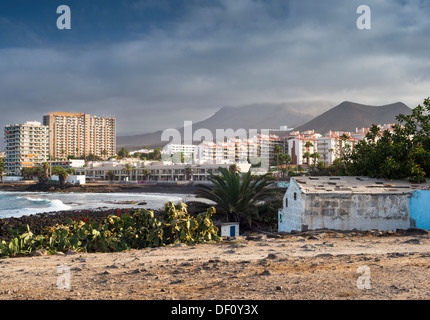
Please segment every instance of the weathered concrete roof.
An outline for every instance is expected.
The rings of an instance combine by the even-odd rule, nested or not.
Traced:
[[[403,194],[412,192],[416,190],[430,190],[430,184],[415,184],[405,180],[394,180],[380,179],[365,177],[343,177],[325,176],[315,177],[303,176],[290,178],[295,180],[303,193],[363,193],[367,194],[372,193]]]

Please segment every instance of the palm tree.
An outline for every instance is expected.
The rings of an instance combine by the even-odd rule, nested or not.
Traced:
[[[153,154],[153,159],[156,160],[160,160],[161,158],[161,147],[158,147],[154,149]]]
[[[309,148],[312,147],[313,147],[313,143],[311,141],[307,141],[305,144],[306,150],[309,151]]]
[[[66,180],[68,176],[74,172],[74,169],[66,169],[62,167],[54,167],[52,168],[54,176],[55,175],[58,175],[59,179],[60,185],[65,185]]]
[[[5,171],[5,167],[4,158],[0,157],[0,179],[3,181],[1,182],[5,182],[3,180],[3,175]]]
[[[43,169],[44,171],[43,176],[42,180],[43,178],[43,183],[46,183],[50,178],[50,163],[48,162],[44,162],[43,165]]]
[[[304,153],[303,158],[307,159],[306,160],[306,164],[308,165],[309,168],[309,161],[310,155],[311,155],[309,151],[308,151]]]
[[[258,176],[252,175],[250,169],[247,173],[241,174],[230,169],[219,167],[219,171],[221,175],[215,175],[211,173],[209,179],[214,185],[214,187],[203,185],[198,185],[197,196],[213,201],[226,212],[228,222],[231,215],[238,222],[242,217],[247,221],[248,225],[252,228],[253,217],[258,217],[258,205],[264,203],[274,195],[277,189],[268,187],[274,182],[274,177],[269,173]]]
[[[317,152],[313,152],[310,156],[312,159],[313,157],[313,169],[315,172],[316,164],[316,160],[320,158],[320,154]]]
[[[106,172],[106,176],[107,175],[110,182],[112,182],[114,180],[115,176],[115,174],[113,170],[109,170]]]
[[[20,169],[21,176],[22,176],[24,180],[32,179],[33,177],[32,172],[32,168],[28,167],[24,167]]]
[[[280,145],[276,145],[274,148],[274,152],[276,153],[277,161],[277,178],[279,178],[279,159],[280,157],[283,153],[283,149]]]
[[[342,160],[343,158],[344,149],[343,151],[343,145],[345,141],[350,139],[350,137],[345,133],[344,133],[340,136],[339,141],[340,158]]]
[[[151,175],[151,171],[148,169],[144,169],[143,172],[145,179],[146,180],[148,180],[149,179]]]
[[[193,172],[191,167],[190,166],[186,166],[185,168],[186,178],[187,181],[191,179],[192,175]]]
[[[313,147],[313,143],[309,141],[308,141],[305,143],[306,151],[304,155],[304,157],[306,157],[307,161],[308,169],[309,167],[309,161],[310,153],[309,148],[312,147]]]
[[[282,154],[280,157],[280,161],[284,162],[285,164],[285,170],[283,170],[283,175],[285,178],[285,175],[284,174],[289,172],[289,164],[290,164],[292,160],[291,155],[287,154]]]
[[[130,173],[134,171],[134,169],[130,163],[126,163],[124,166],[123,170],[127,173],[129,180],[129,181],[131,180]]]

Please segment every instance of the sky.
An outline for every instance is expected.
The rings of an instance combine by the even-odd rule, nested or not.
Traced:
[[[181,126],[185,120],[200,121],[210,116],[223,106],[239,106],[258,103],[274,103],[323,101],[334,106],[346,100],[364,104],[381,105],[402,101],[413,109],[430,95],[430,18],[430,1],[422,0],[333,0],[319,1],[297,0],[61,0],[1,0],[0,5],[0,126],[28,121],[40,121],[46,112],[84,112],[92,115],[117,117],[117,135],[137,134]],[[57,29],[57,8],[61,5],[70,6],[71,29]],[[356,10],[362,4],[370,8],[371,29],[359,29],[356,24],[361,15]]]

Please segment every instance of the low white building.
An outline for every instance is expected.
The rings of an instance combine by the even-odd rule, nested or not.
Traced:
[[[410,210],[409,204],[413,189],[408,182],[389,182],[379,179],[373,179],[365,177],[301,177],[292,178],[283,199],[283,209],[278,211],[278,230],[287,232],[319,229],[323,228],[341,230],[365,230],[376,229],[387,230],[406,229],[410,227]]]
[[[65,183],[68,184],[76,184],[83,185],[86,183],[86,179],[85,175],[70,175],[66,177]],[[58,181],[60,180],[58,175],[52,175],[50,178],[50,180],[59,182]]]
[[[76,169],[76,174],[86,175],[88,179],[99,180],[109,180],[109,171],[113,176],[113,181],[126,181],[138,183],[173,181],[205,181],[209,179],[211,173],[216,175],[219,174],[219,167],[228,168],[231,164],[198,164],[190,165],[181,163],[177,163],[157,161],[138,161],[130,162],[129,172],[125,169],[128,162],[122,161],[108,161],[106,162],[89,162],[88,167]],[[241,172],[246,172],[250,169],[251,165],[247,163],[243,164],[236,164],[238,168]]]

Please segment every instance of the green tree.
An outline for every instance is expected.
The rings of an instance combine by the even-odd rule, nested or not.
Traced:
[[[2,157],[0,157],[0,178],[2,182],[3,180],[3,176],[5,172],[5,167],[4,158]]]
[[[107,176],[110,182],[112,182],[115,178],[115,174],[113,170],[108,170],[106,173]]]
[[[161,152],[162,148],[160,147],[156,147],[158,148],[154,148],[154,150],[152,154],[153,160],[160,160],[161,158]]]
[[[135,170],[131,164],[130,163],[126,163],[124,166],[123,170],[127,175],[129,179],[130,182],[131,179],[130,174]]]
[[[221,175],[215,175],[211,173],[209,179],[214,185],[213,187],[205,185],[198,185],[197,196],[214,201],[221,208],[227,213],[227,222],[232,216],[235,221],[245,220],[251,229],[254,220],[259,218],[259,212],[258,207],[271,199],[275,193],[277,189],[269,187],[274,181],[274,177],[269,173],[262,175],[252,175],[251,170],[242,174],[233,170],[221,167],[218,169]]]
[[[426,176],[430,171],[430,99],[425,99],[423,104],[413,109],[411,114],[407,115],[400,114],[396,117],[397,123],[395,124],[392,132],[386,130],[381,133],[379,128],[375,124],[363,140],[356,144],[354,149],[345,157],[346,172],[351,175],[360,175],[383,178],[394,179],[402,179],[407,178],[414,182],[424,182]]]
[[[316,165],[317,159],[319,159],[320,158],[320,154],[319,153],[315,151],[316,152],[313,152],[310,156],[313,160],[313,169],[314,173],[316,169]]]
[[[307,151],[303,154],[303,158],[306,159],[306,163],[308,167],[311,166],[309,165],[310,161],[310,159],[309,161],[311,154],[309,151]]]
[[[283,170],[283,173],[288,174],[290,170],[289,171],[289,166],[292,161],[291,155],[287,153],[286,154],[282,154],[280,157],[280,161],[282,161],[285,165],[285,170]]]
[[[151,176],[151,171],[149,169],[145,169],[144,168],[143,173],[145,180],[149,180],[150,176]]]
[[[193,171],[191,167],[192,166],[186,166],[185,168],[185,172],[186,176],[185,178],[187,181],[191,179],[193,175]]]
[[[86,161],[101,161],[104,160],[100,157],[94,154],[88,154],[85,158]]]
[[[313,143],[309,141],[308,140],[305,144],[306,151],[304,155],[305,159],[306,157],[308,167],[309,169],[310,164],[309,160],[311,152],[309,151],[310,147],[313,147]]]
[[[121,148],[117,153],[118,158],[121,159],[127,158],[129,156],[129,152],[125,147],[121,147]]]
[[[53,166],[55,167],[52,167],[52,173],[53,175],[57,175],[59,177],[59,181],[60,185],[65,185],[66,180],[69,175],[74,173],[74,169],[68,168],[68,169],[61,167],[57,166]]]
[[[24,180],[28,180],[33,179],[34,175],[34,171],[33,168],[29,167],[24,167],[20,169],[21,176],[22,176]]]
[[[277,145],[274,147],[274,151],[276,155],[277,174],[277,178],[279,178],[280,171],[279,160],[280,162],[280,157],[282,157],[283,153],[283,149],[281,145]]]

